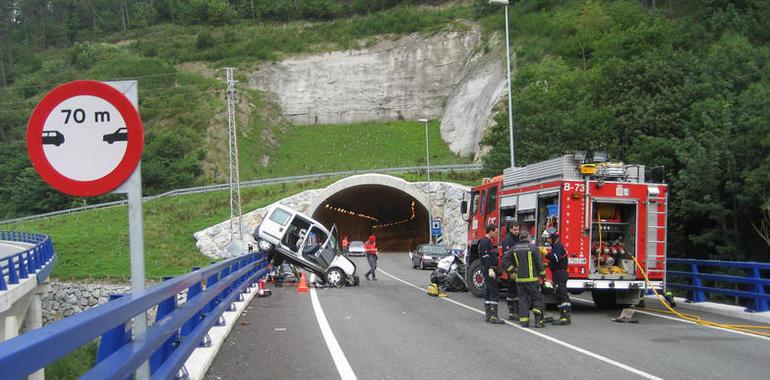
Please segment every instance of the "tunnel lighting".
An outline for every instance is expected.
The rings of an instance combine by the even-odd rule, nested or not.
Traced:
[[[333,211],[339,212],[340,213],[359,217],[359,218],[371,220],[375,222],[379,222],[379,219],[376,218],[372,216],[366,214],[345,209],[338,207],[333,206],[327,203],[324,207]]]
[[[373,229],[390,227],[392,226],[401,224],[406,223],[414,219],[415,219],[416,214],[415,209],[415,202],[411,200],[411,215],[409,218],[398,221],[385,224],[376,225],[372,226]]]

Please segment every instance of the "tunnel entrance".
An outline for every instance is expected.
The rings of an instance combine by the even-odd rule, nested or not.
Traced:
[[[393,187],[382,185],[367,184],[353,186],[342,189],[325,198],[318,201],[312,217],[327,226],[337,225],[340,239],[347,235],[351,241],[358,240],[364,241],[372,234],[376,235],[378,248],[383,252],[402,252],[412,250],[419,244],[427,243],[429,239],[428,222],[428,212],[421,202],[411,195]]]

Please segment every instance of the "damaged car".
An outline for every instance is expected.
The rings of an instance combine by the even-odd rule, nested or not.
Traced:
[[[269,209],[263,221],[253,233],[260,251],[267,252],[269,257],[275,265],[280,265],[284,260],[313,272],[329,286],[338,287],[346,285],[355,286],[359,285],[359,278],[356,272],[356,265],[348,258],[343,255],[339,247],[336,225],[332,226],[331,230],[327,230],[321,223],[288,207],[281,204],[274,204]]]

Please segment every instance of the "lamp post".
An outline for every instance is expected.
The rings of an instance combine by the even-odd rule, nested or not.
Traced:
[[[424,123],[425,127],[426,156],[426,167],[428,187],[428,221],[429,243],[433,242],[432,235],[431,225],[432,221],[432,211],[431,190],[430,171],[429,148],[428,119],[419,119],[418,122]]]
[[[508,99],[509,121],[509,131],[510,153],[510,164],[512,168],[515,167],[514,148],[513,119],[512,96],[511,83],[510,60],[509,26],[509,21],[508,10],[510,2],[507,0],[489,0],[489,4],[493,4],[504,5],[505,11],[505,25],[506,47],[506,63],[508,86]]]

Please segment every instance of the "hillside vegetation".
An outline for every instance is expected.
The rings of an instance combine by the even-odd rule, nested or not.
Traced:
[[[612,159],[644,164],[664,175],[671,187],[669,249],[671,255],[768,261],[770,245],[770,113],[767,106],[770,100],[770,2],[759,0],[526,0],[510,6],[512,47],[515,53],[514,99],[517,163],[522,165],[574,150],[606,150]],[[293,54],[363,46],[401,34],[463,28],[463,19],[474,19],[484,26],[486,40],[504,27],[503,10],[484,1],[350,0],[263,1],[229,0],[110,0],[45,2],[19,0],[0,3],[0,216],[7,217],[51,210],[85,202],[56,193],[41,182],[30,166],[22,144],[26,118],[40,97],[58,83],[86,77],[95,79],[138,78],[140,82],[140,110],[146,125],[145,186],[147,194],[225,178],[224,107],[220,68],[226,65],[246,68]],[[419,164],[419,124],[397,123],[365,127],[385,133],[356,134],[363,126],[299,127],[287,123],[266,95],[253,91],[239,91],[244,179],[334,168]],[[506,106],[500,105],[497,125],[484,140],[493,150],[484,159],[488,174],[497,174],[508,161]],[[436,143],[432,163],[460,162]],[[356,159],[343,153],[367,145],[383,151]],[[350,140],[331,139],[326,131],[348,132]],[[315,160],[296,160],[294,156],[306,154],[309,141]]]

